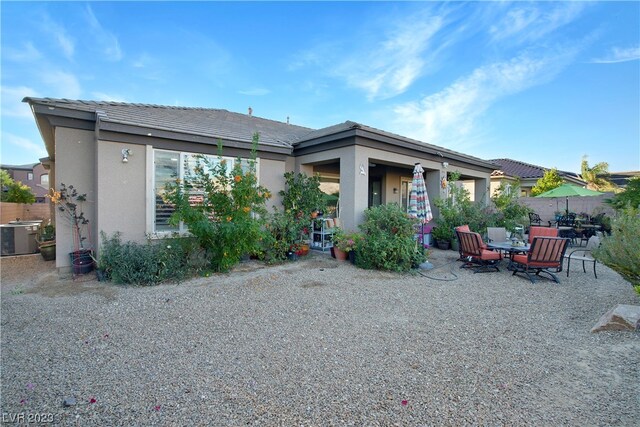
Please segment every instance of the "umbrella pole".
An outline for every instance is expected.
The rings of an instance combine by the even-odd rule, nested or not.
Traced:
[[[568,196],[566,196],[566,214],[568,217],[569,211]]]

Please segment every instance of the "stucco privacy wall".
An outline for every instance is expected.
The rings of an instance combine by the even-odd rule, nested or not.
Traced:
[[[86,193],[87,201],[82,206],[85,216],[89,221],[90,235],[84,243],[85,247],[95,246],[97,240],[95,208],[96,200],[95,181],[95,145],[94,132],[90,131],[58,127],[55,129],[56,147],[56,161],[55,188],[59,189],[62,183],[68,186],[73,185],[80,194]],[[74,245],[70,220],[56,209],[56,268],[69,268],[71,263],[69,254],[78,248]]]
[[[152,188],[147,189],[147,159],[148,151],[145,146],[134,144],[129,144],[106,141],[99,141],[97,148],[96,168],[98,209],[95,219],[98,231],[103,231],[109,236],[116,232],[121,232],[123,240],[127,241],[144,242],[147,218],[147,190],[152,191]],[[122,162],[122,149],[129,149],[131,153],[126,164]],[[99,235],[96,235],[96,247],[99,247]]]

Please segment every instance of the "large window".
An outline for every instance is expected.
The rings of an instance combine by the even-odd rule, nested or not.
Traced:
[[[154,150],[154,181],[153,188],[155,201],[153,208],[154,225],[153,230],[154,233],[184,232],[187,229],[181,224],[178,226],[173,226],[169,224],[169,219],[174,210],[173,206],[165,200],[164,196],[166,192],[165,188],[167,184],[173,182],[177,179],[185,180],[194,175],[195,166],[197,165],[197,154],[162,150]],[[202,203],[204,196],[200,190],[196,188],[190,188],[190,202],[194,204]],[[234,163],[237,159],[226,157],[221,158],[226,161],[228,174],[233,168]],[[243,172],[247,172],[249,168],[249,163],[248,159],[241,159],[241,163]],[[212,165],[217,164],[220,160],[218,156],[206,156]],[[258,167],[257,161],[255,166]]]

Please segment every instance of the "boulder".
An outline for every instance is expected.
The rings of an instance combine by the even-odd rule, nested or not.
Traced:
[[[620,304],[612,309],[600,318],[597,324],[592,328],[591,332],[628,330],[640,330],[640,306]]]

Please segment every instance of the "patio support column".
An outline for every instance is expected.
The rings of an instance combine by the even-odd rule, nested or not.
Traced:
[[[434,201],[441,197],[443,197],[441,193],[440,180],[440,170],[426,170],[425,182],[426,188],[429,199],[432,212],[434,218],[437,218],[439,214],[439,211],[437,207],[435,207]]]
[[[481,178],[476,178],[474,181],[474,200],[477,202],[481,202],[488,205],[490,199],[489,186],[489,180]]]
[[[361,223],[364,217],[363,212],[368,206],[368,191],[369,157],[356,145],[349,147],[345,154],[340,157],[340,217],[343,229],[353,231],[357,230],[357,225]]]

